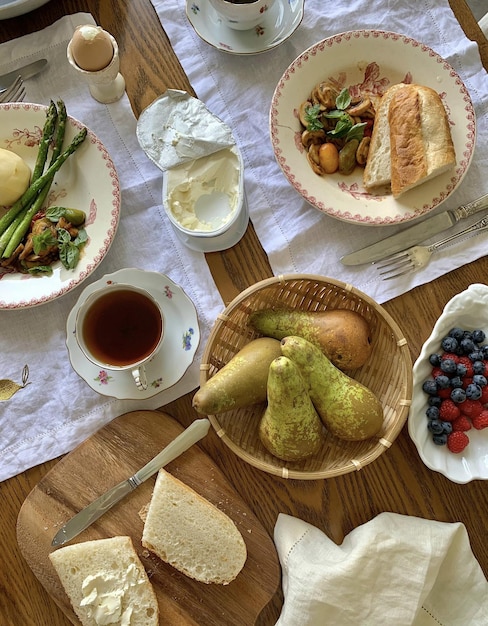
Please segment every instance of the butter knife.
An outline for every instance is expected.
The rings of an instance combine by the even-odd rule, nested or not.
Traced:
[[[47,64],[47,59],[41,59],[0,76],[0,91],[7,89],[15,80],[20,75],[23,80],[26,80],[36,75],[44,69]]]
[[[430,237],[449,228],[461,220],[488,208],[488,193],[479,198],[454,210],[448,210],[426,219],[391,236],[357,251],[348,254],[340,258],[343,265],[350,266],[377,261],[425,241]]]
[[[79,512],[61,527],[54,537],[51,544],[55,547],[61,546],[75,537],[97,520],[117,503],[160,469],[183,453],[207,434],[210,426],[209,420],[205,418],[196,420],[149,462],[132,476],[113,487]]]

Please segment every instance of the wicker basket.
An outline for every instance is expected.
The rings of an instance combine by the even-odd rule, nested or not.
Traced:
[[[363,315],[370,324],[373,346],[372,355],[361,368],[348,373],[375,392],[384,407],[384,427],[377,437],[358,442],[343,441],[327,433],[320,453],[300,462],[285,462],[271,455],[260,442],[258,435],[258,425],[264,409],[264,403],[208,417],[218,435],[233,452],[252,465],[264,471],[285,478],[314,480],[333,477],[357,470],[372,462],[392,444],[405,423],[412,397],[412,363],[407,343],[399,327],[384,309],[370,297],[348,284],[322,276],[293,274],[271,278],[257,283],[237,296],[219,316],[212,329],[202,357],[200,380],[201,387],[246,344],[260,335],[248,325],[248,318],[253,311],[273,307],[278,307],[317,311],[328,309],[352,309]]]

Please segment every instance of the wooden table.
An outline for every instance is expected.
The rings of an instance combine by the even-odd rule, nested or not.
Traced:
[[[486,521],[488,517],[488,489],[482,480],[459,486],[427,468],[421,461],[405,427],[393,446],[376,461],[359,472],[323,481],[293,481],[270,476],[244,463],[226,448],[212,431],[202,445],[222,469],[271,535],[279,512],[295,515],[322,529],[338,544],[353,529],[384,510],[448,522],[461,521],[466,525],[474,554],[488,577],[488,543],[486,539]],[[55,0],[25,16],[0,22],[0,43],[42,29],[64,15],[82,11],[90,12],[96,21],[115,36],[120,49],[122,73],[126,80],[127,90],[135,115],[168,88],[193,90],[174,53],[149,0]],[[17,545],[15,531],[18,512],[27,494],[55,464],[54,460],[31,469],[0,484],[0,552],[2,556],[0,575],[0,622],[2,626],[67,626],[68,620],[46,593],[22,558]],[[388,302],[384,306],[405,332],[414,361],[447,301],[474,282],[486,282],[488,261],[485,257]],[[244,238],[230,250],[205,256],[224,302],[228,303],[241,291],[256,282],[272,275],[270,265],[251,224]],[[450,5],[468,38],[478,42],[483,65],[488,71],[488,43],[464,0],[450,0]],[[191,405],[191,393],[163,408],[186,426],[196,417]],[[269,626],[275,622],[281,609],[282,595],[279,591],[257,621],[261,626]]]

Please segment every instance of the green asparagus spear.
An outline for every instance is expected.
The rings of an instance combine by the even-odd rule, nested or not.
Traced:
[[[58,115],[56,107],[53,101],[51,101],[47,111],[45,123],[43,129],[43,133],[39,145],[36,162],[33,171],[31,179],[31,183],[38,179],[43,173],[47,157],[49,146],[54,134]]]
[[[44,156],[39,159],[40,147],[34,170],[39,169],[40,175],[33,174],[31,184],[42,174],[47,156],[47,147],[52,137],[55,128],[46,128],[52,125],[53,121],[57,119],[57,126],[55,143],[51,158],[50,165],[52,165],[60,154],[64,140],[67,116],[66,109],[63,101],[58,101],[59,115],[53,102],[48,111],[48,119],[44,128],[42,144],[45,139],[47,140],[45,152],[43,147]],[[19,225],[23,222],[28,210],[33,217],[42,207],[49,191],[55,174],[54,173],[39,193],[22,211],[20,211],[12,222],[0,237],[0,256],[2,255]],[[54,112],[51,111],[54,106]]]
[[[34,199],[38,192],[42,190],[45,185],[52,182],[52,177],[72,153],[82,144],[86,137],[87,133],[87,129],[83,128],[74,138],[70,144],[56,159],[49,167],[42,176],[35,181],[24,194],[10,209],[0,220],[0,233],[6,229],[15,218],[18,213]],[[36,211],[33,211],[31,207],[17,227],[14,234],[11,238],[2,254],[2,258],[9,258],[22,240],[29,228],[31,220]],[[10,215],[13,209],[17,209],[10,219],[7,220],[2,230],[2,221]]]

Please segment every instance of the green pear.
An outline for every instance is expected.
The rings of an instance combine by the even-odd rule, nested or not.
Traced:
[[[268,403],[259,425],[259,436],[263,444],[271,454],[285,461],[296,461],[309,457],[318,451],[322,442],[322,423],[312,403],[305,383],[296,365],[288,358],[282,356],[273,360],[269,368],[269,373],[267,389]]]
[[[323,423],[330,432],[343,439],[357,441],[366,439],[378,434],[382,427],[383,421],[383,409],[379,400],[371,390],[357,381],[351,378],[333,365],[320,349],[301,337],[291,336],[283,339],[281,343],[282,354],[286,356],[294,362],[308,385],[309,393],[315,408]]]
[[[253,312],[249,318],[249,325],[263,335],[281,340],[288,336],[300,336],[319,347],[335,366],[343,370],[350,370],[362,366],[370,356],[372,349],[372,340],[368,321],[358,312],[346,309],[333,309],[321,311],[312,311],[292,309],[264,309]]]
[[[270,363],[281,354],[280,342],[274,338],[263,337],[251,341],[232,357],[230,361],[219,370],[197,391],[193,398],[192,404],[194,409],[201,414],[212,415],[266,401],[268,374]]]

